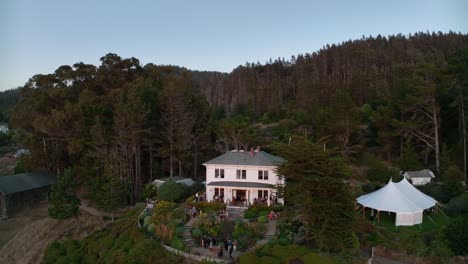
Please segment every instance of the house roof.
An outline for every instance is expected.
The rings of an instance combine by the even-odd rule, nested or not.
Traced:
[[[231,151],[215,158],[204,163],[204,165],[240,165],[263,166],[277,166],[283,163],[284,159],[280,157],[269,154],[263,151],[253,152],[253,156],[249,152],[235,151]]]
[[[435,176],[432,171],[428,169],[423,169],[425,170],[415,171],[408,171],[404,172],[408,175],[409,178],[434,178]]]
[[[215,182],[211,182],[206,185],[211,186],[230,187],[249,188],[273,188],[274,186],[270,184],[254,182],[226,181],[217,181]]]
[[[157,179],[154,180],[157,181],[164,181],[162,182],[166,181],[171,180],[178,182],[179,181],[187,180],[191,180],[192,179],[188,178],[177,176],[172,176],[174,177],[169,177]]]
[[[194,184],[195,183],[192,179],[178,176],[175,176],[171,177],[156,179],[152,183],[159,187],[160,186],[165,182],[170,180],[190,186]]]
[[[56,177],[53,173],[47,172],[33,172],[35,173],[30,173],[16,174],[4,176],[0,176],[0,192],[6,195],[35,189],[51,185],[56,182]]]

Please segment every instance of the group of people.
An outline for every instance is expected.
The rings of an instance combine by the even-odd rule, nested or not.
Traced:
[[[218,202],[223,203],[224,201],[224,194],[220,194],[222,195],[217,195],[213,196],[213,200],[214,202]]]
[[[266,196],[264,197],[262,197],[254,198],[253,204],[256,205],[267,205],[268,203],[268,198],[270,203],[270,205],[276,205],[278,202],[278,198],[276,197],[273,198],[271,195],[269,198]]]
[[[229,214],[227,210],[223,209],[218,212],[218,216],[220,221],[224,220],[228,220],[229,216]]]
[[[202,213],[201,208],[200,210],[196,210],[198,209],[194,206],[190,209],[190,216],[193,218],[197,216],[198,214]]]
[[[270,221],[273,220],[274,220],[279,217],[279,213],[275,213],[274,211],[270,211],[270,214],[269,212],[268,217]]]
[[[223,242],[224,247],[222,246],[216,246],[216,240],[214,237],[210,237],[204,236],[201,241],[201,244],[203,248],[208,249],[208,248],[213,249],[211,248],[217,249],[217,254],[219,258],[223,258],[225,250],[228,254],[229,258],[232,259],[232,253],[237,250],[237,241],[233,241],[229,238]]]
[[[201,202],[206,201],[206,193],[203,193],[199,194],[198,192],[195,194],[196,202]]]

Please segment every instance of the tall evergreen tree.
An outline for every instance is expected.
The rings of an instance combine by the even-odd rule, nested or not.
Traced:
[[[50,216],[57,219],[65,219],[73,216],[77,217],[79,209],[80,201],[73,191],[76,185],[72,169],[69,168],[64,171],[63,175],[59,176],[57,181],[51,188],[49,200],[49,207],[48,211]]]
[[[330,152],[323,151],[322,146],[316,145],[302,139],[293,138],[290,145],[284,144],[275,145],[279,154],[287,161],[278,167],[278,175],[284,175],[286,182],[284,189],[285,209],[287,219],[300,221],[308,230],[305,235],[306,240],[324,250],[345,250],[357,248],[359,242],[355,234],[356,214],[350,188],[345,182],[348,177],[341,161],[333,157]]]

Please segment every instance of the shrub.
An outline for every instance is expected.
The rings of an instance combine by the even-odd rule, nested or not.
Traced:
[[[332,264],[337,263],[332,257],[326,256],[322,256],[312,252],[308,253],[301,258],[304,262],[305,263],[315,263]]]
[[[450,248],[456,255],[460,255],[462,256],[468,254],[468,217],[458,217],[451,220],[449,224],[445,227],[444,233]]]
[[[180,226],[175,229],[176,236],[182,237],[185,230],[186,229],[182,226]]]
[[[278,241],[279,244],[283,246],[289,245],[291,243],[289,239],[284,237],[283,238],[279,238]]]
[[[235,226],[234,222],[230,221],[223,221],[219,229],[219,234],[218,234],[221,239],[226,239],[231,236],[235,228]]]
[[[266,216],[259,216],[257,219],[258,222],[263,223],[267,223],[268,221],[268,217]]]
[[[182,240],[180,238],[176,237],[175,236],[171,242],[171,247],[175,248],[179,250],[183,250],[184,249],[184,245]]]
[[[149,225],[151,221],[151,217],[150,216],[146,216],[144,219],[144,223],[143,227],[145,227],[145,228],[149,226],[147,225]]]
[[[186,221],[188,216],[183,208],[177,208],[172,211],[172,214],[171,218],[173,222],[174,221],[177,227],[178,226],[184,224]]]
[[[251,231],[253,236],[256,237],[263,237],[264,231],[265,233],[266,225],[263,223],[248,223],[247,225],[247,229]]]
[[[446,195],[445,199],[441,200],[444,202],[447,202],[452,198],[460,195],[463,194],[464,190],[463,186],[460,181],[450,178],[443,182],[442,187],[443,190]]]
[[[64,255],[65,254],[65,250],[62,247],[60,242],[56,241],[52,242],[54,243],[49,244],[45,252],[44,259],[45,259],[45,263],[56,263],[60,257]]]
[[[180,183],[176,183],[175,181],[170,180],[165,182],[159,187],[158,192],[158,196],[159,200],[180,202],[184,200],[188,190],[188,187],[185,185]]]
[[[272,211],[279,212],[283,210],[283,206],[279,205],[272,206],[260,205],[252,205],[246,210],[244,214],[244,218],[249,219],[257,218],[259,216],[264,216],[268,215],[270,211]]]
[[[184,201],[188,204],[193,204],[191,203],[195,202],[196,197],[195,195],[191,195]]]
[[[257,217],[257,216],[256,212],[255,212],[251,210],[247,210],[244,214],[244,218],[247,219],[253,219]]]
[[[151,223],[152,224],[149,224],[147,229],[149,233],[154,233],[155,231],[155,224]]]
[[[144,200],[147,198],[154,200],[157,198],[157,188],[154,184],[150,183],[145,185],[142,194],[142,199]]]
[[[194,202],[189,204],[190,206],[194,206],[199,209],[206,213],[206,212],[213,211],[217,212],[226,208],[226,204],[222,203],[210,202]]]
[[[240,264],[244,264],[259,263],[259,259],[256,255],[255,252],[252,252],[244,254],[239,257],[239,262]]]
[[[194,228],[193,230],[192,228],[192,235],[197,238],[201,238],[203,235],[203,234],[202,230],[198,228]]]
[[[279,259],[271,256],[264,256],[262,257],[261,257],[259,262],[257,263],[262,264],[279,264],[282,262]]]
[[[147,215],[148,217],[149,215],[149,213],[148,212],[144,212],[139,215],[139,220],[143,221]]]
[[[203,228],[207,229],[211,227],[214,223],[214,219],[213,219],[206,213],[200,213],[196,219],[194,225],[195,227],[199,228]]]
[[[458,196],[451,199],[449,203],[447,205],[447,211],[450,216],[454,217],[463,215],[468,216],[468,194],[464,194],[459,196]]]
[[[263,210],[258,212],[258,216],[266,216],[271,212],[267,210]]]

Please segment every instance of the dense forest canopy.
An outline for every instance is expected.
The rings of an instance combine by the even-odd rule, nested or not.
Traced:
[[[314,141],[322,140],[327,148],[334,148],[342,155],[360,166],[363,160],[375,159],[387,166],[405,170],[429,167],[443,175],[451,167],[466,172],[466,127],[465,122],[468,87],[468,34],[441,33],[368,37],[325,47],[315,53],[294,55],[290,60],[278,59],[264,64],[248,63],[235,69],[231,73],[199,72],[173,66],[141,65],[137,58],[122,58],[115,54],[104,55],[99,66],[81,63],[61,66],[52,74],[33,76],[20,90],[20,99],[10,114],[10,123],[19,133],[18,140],[33,152],[28,164],[31,169],[46,169],[61,172],[68,167],[73,167],[80,183],[88,190],[99,189],[117,179],[129,190],[128,202],[132,203],[139,200],[143,185],[155,177],[178,175],[198,178],[202,170],[201,163],[227,149],[238,148],[246,149],[259,145],[266,147],[273,141],[288,140],[294,133]]]

